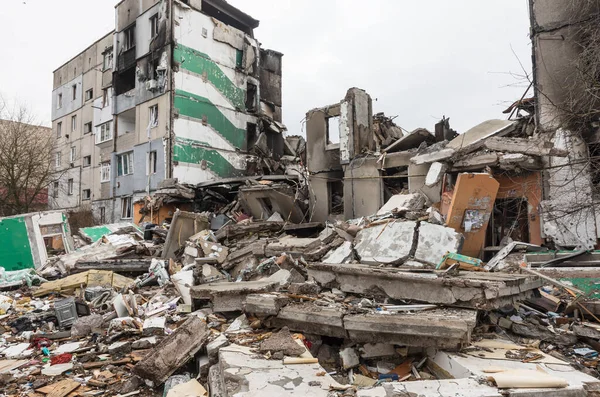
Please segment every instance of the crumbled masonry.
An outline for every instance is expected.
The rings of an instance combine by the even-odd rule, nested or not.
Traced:
[[[598,54],[591,47],[600,34],[587,35],[578,26],[599,25],[600,6],[573,0],[569,7],[551,7],[544,1],[529,1],[535,66],[532,86],[504,112],[509,116],[482,122],[465,131],[455,131],[445,115],[432,129],[418,128],[410,132],[400,126],[404,111],[397,118],[379,112],[380,103],[362,89],[351,87],[339,102],[308,110],[302,127],[306,137],[287,135],[282,121],[282,54],[262,48],[254,34],[259,22],[223,0],[159,1],[122,0],[116,7],[116,29],[55,72],[53,124],[68,123],[72,113],[92,118],[83,137],[59,134],[59,142],[80,140],[94,149],[85,167],[73,158],[63,176],[94,186],[57,201],[55,210],[0,219],[0,397],[591,397],[600,395],[600,223],[596,198],[600,134],[597,117],[589,116],[585,123],[565,123],[560,105],[581,97],[596,115],[597,102],[577,93],[564,71],[591,67],[579,54]],[[64,79],[83,57],[90,60],[90,69]],[[87,196],[91,208],[88,219],[73,209]],[[99,85],[83,102],[80,87]],[[152,26],[152,39],[138,39]]]

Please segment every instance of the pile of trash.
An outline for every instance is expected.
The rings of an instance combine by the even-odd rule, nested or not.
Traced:
[[[599,384],[600,321],[587,306],[586,293],[520,264],[533,246],[515,243],[487,263],[462,255],[463,235],[444,225],[438,210],[426,207],[422,194],[396,195],[375,215],[354,220],[322,223],[292,223],[279,214],[264,222],[225,213],[175,211],[170,223],[131,229],[130,225],[104,225],[105,235],[89,228],[80,233],[89,244],[51,260],[41,269],[1,273],[0,317],[4,329],[0,341],[0,387],[4,396],[85,396],[104,395],[193,396],[310,395],[317,396],[464,395],[482,396],[537,395],[542,389],[557,395],[584,395]]]

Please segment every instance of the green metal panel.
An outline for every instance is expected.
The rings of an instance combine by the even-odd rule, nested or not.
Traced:
[[[80,230],[94,242],[98,241],[100,239],[105,235],[113,233],[114,232],[107,227],[105,226],[99,226],[97,227],[93,227],[81,228]]]
[[[3,241],[0,245],[0,266],[9,271],[31,268],[35,267],[26,225],[25,217],[18,217],[16,218],[0,219],[0,241]]]
[[[572,286],[585,292],[587,297],[596,299],[600,298],[600,278],[561,278],[559,280],[568,284],[572,284]]]

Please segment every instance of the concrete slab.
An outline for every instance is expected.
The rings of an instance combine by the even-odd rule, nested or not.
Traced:
[[[414,396],[459,397],[501,397],[502,395],[497,388],[489,386],[485,384],[481,384],[474,379],[450,379],[446,380],[436,380],[405,382],[393,382],[377,387],[370,389],[357,390],[357,397],[378,397],[401,396]]]
[[[417,226],[416,222],[409,221],[405,222],[391,221],[391,222],[364,229],[357,234],[355,241],[355,250],[361,263],[370,264],[395,264],[400,263],[405,260],[410,256],[414,242],[416,225]]]
[[[446,148],[448,148],[467,153],[482,147],[487,138],[495,136],[502,136],[512,131],[517,123],[514,121],[493,119],[495,120],[488,120],[472,128],[455,138],[447,144]]]
[[[341,264],[350,262],[353,258],[354,253],[353,252],[353,247],[351,242],[347,241],[342,244],[342,245],[335,249],[329,252],[322,260],[323,263],[328,263]]]
[[[287,326],[290,330],[299,332],[342,338],[346,338],[347,335],[344,329],[343,317],[344,313],[342,309],[336,308],[317,306],[312,303],[304,303],[302,304],[290,304],[281,309],[278,315],[268,320],[267,325],[274,328],[280,328]]]
[[[321,239],[317,238],[300,238],[289,236],[280,239],[267,245],[265,251],[266,256],[278,256],[284,253],[295,255],[300,255],[311,251],[319,247],[322,243]]]
[[[341,265],[317,263],[308,265],[308,275],[325,288],[335,287],[345,292],[368,296],[379,296],[438,304],[484,309],[493,309],[525,299],[533,294],[533,290],[540,287],[544,284],[540,278],[529,275],[494,273],[462,272],[457,276],[446,276],[441,272],[423,273],[409,272],[390,267],[378,268],[362,264],[347,264]]]
[[[282,360],[268,360],[261,358],[248,348],[236,345],[222,348],[219,352],[219,366],[224,387],[224,396],[237,397],[292,396],[327,397],[331,386],[339,385],[330,375],[321,376],[316,374],[326,371],[318,364],[284,365]]]
[[[415,259],[434,265],[439,264],[443,256],[448,252],[455,253],[459,252],[463,242],[463,236],[455,231],[454,229],[421,221],[419,228],[417,248],[415,254]]]
[[[456,152],[453,148],[445,148],[437,151],[429,152],[416,155],[409,160],[414,164],[419,165],[436,162],[440,162],[448,159],[452,157]]]
[[[347,315],[343,318],[344,326],[349,338],[355,342],[388,343],[404,346],[429,347],[431,346],[439,348],[456,350],[470,343],[471,333],[476,324],[477,311],[473,310],[453,309],[436,309],[438,310],[421,311],[412,313],[382,314]]]
[[[484,377],[490,375],[483,371],[489,369],[521,370],[536,371],[538,366],[549,375],[566,380],[568,384],[567,388],[558,389],[554,388],[524,389],[508,389],[503,391],[506,396],[517,397],[541,397],[550,395],[558,397],[587,396],[583,388],[584,383],[598,383],[597,379],[575,369],[565,362],[562,364],[554,364],[534,362],[532,363],[524,363],[520,361],[508,360],[504,357],[497,359],[482,358],[469,355],[461,355],[445,352],[436,352],[432,359],[435,363],[444,370],[456,377]]]
[[[213,311],[219,312],[241,311],[247,295],[274,291],[278,289],[281,285],[286,283],[291,275],[289,271],[281,269],[277,272],[268,278],[262,280],[242,282],[235,282],[213,283],[196,286],[191,287],[190,291],[192,299],[207,300],[211,300],[213,307]]]
[[[412,194],[405,194],[407,195],[399,194],[393,195],[381,208],[377,213],[377,215],[381,215],[394,210],[403,211],[401,210],[410,211],[421,210],[424,206],[426,201],[426,197],[418,193]]]

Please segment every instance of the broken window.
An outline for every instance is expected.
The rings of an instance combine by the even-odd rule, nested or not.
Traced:
[[[529,242],[529,226],[528,203],[526,199],[522,197],[516,198],[496,199],[492,214],[489,220],[486,236],[486,246],[497,247],[505,245],[511,241]]]
[[[131,67],[121,73],[116,74],[114,84],[115,94],[120,95],[136,88],[136,67]]]
[[[58,122],[57,125],[57,131],[56,129],[57,138],[60,138],[62,135],[62,122]]]
[[[53,198],[57,199],[59,196],[59,182],[54,182],[53,185]]]
[[[96,144],[98,144],[109,141],[113,139],[112,130],[112,121],[109,121],[97,127],[96,140]]]
[[[247,135],[247,142],[246,147],[248,151],[251,148],[256,144],[258,137],[257,129],[257,125],[254,123],[247,123],[247,129],[246,127]]]
[[[62,107],[62,101],[63,97],[62,93],[59,93],[57,97],[57,109],[61,109]]]
[[[86,167],[90,166],[91,164],[91,156],[88,155],[83,157],[83,166]]]
[[[77,85],[73,85],[72,88],[72,100],[76,100],[77,94]]]
[[[58,168],[61,166],[61,152],[56,152],[55,155],[55,167]]]
[[[77,115],[74,115],[71,117],[72,127],[71,131],[74,132],[76,131],[77,127]]]
[[[93,99],[93,89],[90,89],[86,91],[85,96],[85,100],[88,101],[92,99]]]
[[[135,42],[135,25],[134,25],[124,31],[123,36],[124,43],[123,44],[123,49],[126,51],[135,47],[136,43]]]
[[[101,164],[101,182],[108,182],[110,181],[111,167],[110,162],[105,162]]]
[[[383,182],[383,186],[384,202],[387,202],[393,195],[400,194],[409,194],[409,188],[408,167],[397,167],[395,168],[388,168],[381,170],[381,175]]]
[[[262,208],[261,212],[262,218],[262,219],[266,219],[270,217],[273,213],[273,205],[270,199],[265,197],[261,197],[263,198],[257,198],[258,201]]]
[[[74,163],[76,158],[76,147],[74,146],[72,146],[70,152],[70,163]]]
[[[90,200],[91,196],[91,190],[89,189],[84,189],[82,192],[82,200]]]
[[[147,162],[147,166],[146,175],[149,175],[156,174],[157,170],[157,153],[156,151],[152,151],[148,153]]]
[[[154,105],[149,108],[149,124],[150,128],[153,128],[158,126],[158,105]]]
[[[73,195],[74,189],[74,180],[72,179],[68,179],[68,184],[67,182],[68,188],[68,195]]]
[[[328,191],[329,209],[329,214],[334,215],[342,215],[344,212],[344,206],[343,181],[328,181],[327,184]]]
[[[258,90],[256,85],[249,82],[247,82],[246,99],[246,103],[245,103],[247,111],[252,112],[256,111],[257,99],[257,94]]]
[[[102,108],[105,108],[109,106],[110,104],[110,93],[109,88],[105,88],[107,89],[103,89],[103,93]]]
[[[122,219],[131,219],[132,217],[133,212],[132,197],[125,197],[121,199],[121,203],[122,215],[121,214]]]
[[[117,176],[121,176],[133,174],[133,152],[129,152],[117,156]]]
[[[100,207],[100,222],[101,224],[105,224],[106,222],[106,214],[105,207]]]
[[[113,55],[112,48],[103,53],[103,71],[105,71],[112,68],[113,59]]]
[[[150,16],[151,32],[151,38],[158,36],[159,30],[159,16],[160,15],[156,14],[151,17]]]
[[[339,144],[340,140],[340,116],[335,116],[326,118],[327,124],[327,144]]]
[[[89,122],[84,125],[84,134],[87,134],[92,132],[92,122]]]

